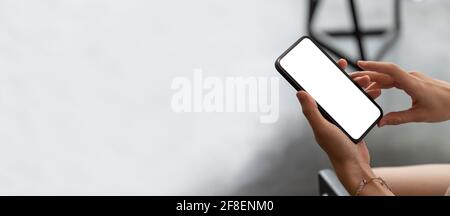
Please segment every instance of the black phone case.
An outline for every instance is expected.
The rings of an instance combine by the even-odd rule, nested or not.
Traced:
[[[299,83],[298,83],[282,68],[279,61],[295,47],[304,39],[306,38],[312,41],[333,64],[343,73],[344,73],[347,78],[351,80],[354,85],[363,92],[366,97],[370,99],[370,100],[380,111],[380,115],[369,128],[365,131],[361,137],[357,139],[353,139],[324,109],[317,103],[319,110],[322,114],[327,120],[335,125],[344,132],[346,136],[356,144],[360,142],[377,123],[383,115],[383,111],[379,105],[356,83],[351,78],[345,71],[340,68],[337,64],[321,47],[318,43],[311,38],[307,36],[303,36],[292,45],[282,54],[277,59],[275,63],[275,67],[278,72],[298,91],[304,90]]]

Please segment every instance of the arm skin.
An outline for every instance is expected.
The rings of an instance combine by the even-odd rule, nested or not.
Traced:
[[[373,170],[370,165],[370,156],[364,141],[356,145],[351,142],[337,127],[325,120],[318,110],[317,105],[312,97],[304,91],[299,91],[297,96],[302,106],[302,110],[312,129],[317,142],[327,154],[335,170],[338,177],[348,191],[353,195],[362,180],[380,176],[385,179],[392,189],[394,193],[375,180],[365,186],[360,195],[404,195],[443,195],[450,184],[450,165],[435,165],[395,168],[381,168]],[[396,125],[411,122],[436,122],[450,120],[450,84],[440,80],[436,80],[417,72],[408,73],[397,66],[390,63],[374,62],[361,62],[357,64],[366,71],[352,73],[351,75],[355,82],[363,88],[373,99],[381,95],[381,89],[396,88],[403,90],[412,97],[412,107],[407,110],[389,113],[383,117],[379,123],[380,127],[387,125]],[[345,69],[347,65],[346,61],[342,59],[337,62],[341,68]]]
[[[388,182],[391,188],[396,195],[404,195],[427,196],[435,196],[444,195],[450,186],[450,164],[429,164],[425,165],[406,166],[398,167],[375,168],[373,171],[376,175],[380,176]]]

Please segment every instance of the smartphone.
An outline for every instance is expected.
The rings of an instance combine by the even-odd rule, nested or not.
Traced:
[[[303,90],[309,93],[316,101],[323,116],[338,127],[355,143],[360,142],[382,117],[383,113],[379,105],[358,85],[354,82],[346,72],[341,69],[330,56],[329,57],[311,37],[303,36],[284,52],[275,62],[275,67],[284,78],[298,91]]]

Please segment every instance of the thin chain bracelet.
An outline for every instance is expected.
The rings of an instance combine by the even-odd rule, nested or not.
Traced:
[[[378,180],[382,186],[385,186],[388,190],[392,192],[392,191],[388,184],[380,177],[376,177],[368,180],[364,179],[361,181],[355,193],[355,196],[359,196],[359,195],[362,191],[366,185],[376,180]]]

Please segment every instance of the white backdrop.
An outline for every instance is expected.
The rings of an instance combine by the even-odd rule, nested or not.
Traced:
[[[169,88],[174,76],[192,76],[193,68],[201,68],[205,75],[224,76],[274,76],[273,59],[286,45],[298,37],[301,5],[300,1],[216,1],[198,0],[192,1],[172,0],[168,1],[70,0],[53,1],[47,0],[0,1],[0,194],[56,195],[61,194],[187,194],[198,193],[209,194],[229,192],[249,176],[239,172],[255,157],[275,143],[261,142],[271,137],[276,124],[264,125],[259,123],[257,114],[240,113],[236,114],[174,114],[170,108],[170,100],[174,91]],[[297,112],[296,100],[290,100],[292,112]],[[282,88],[293,95],[293,90],[283,82]]]

